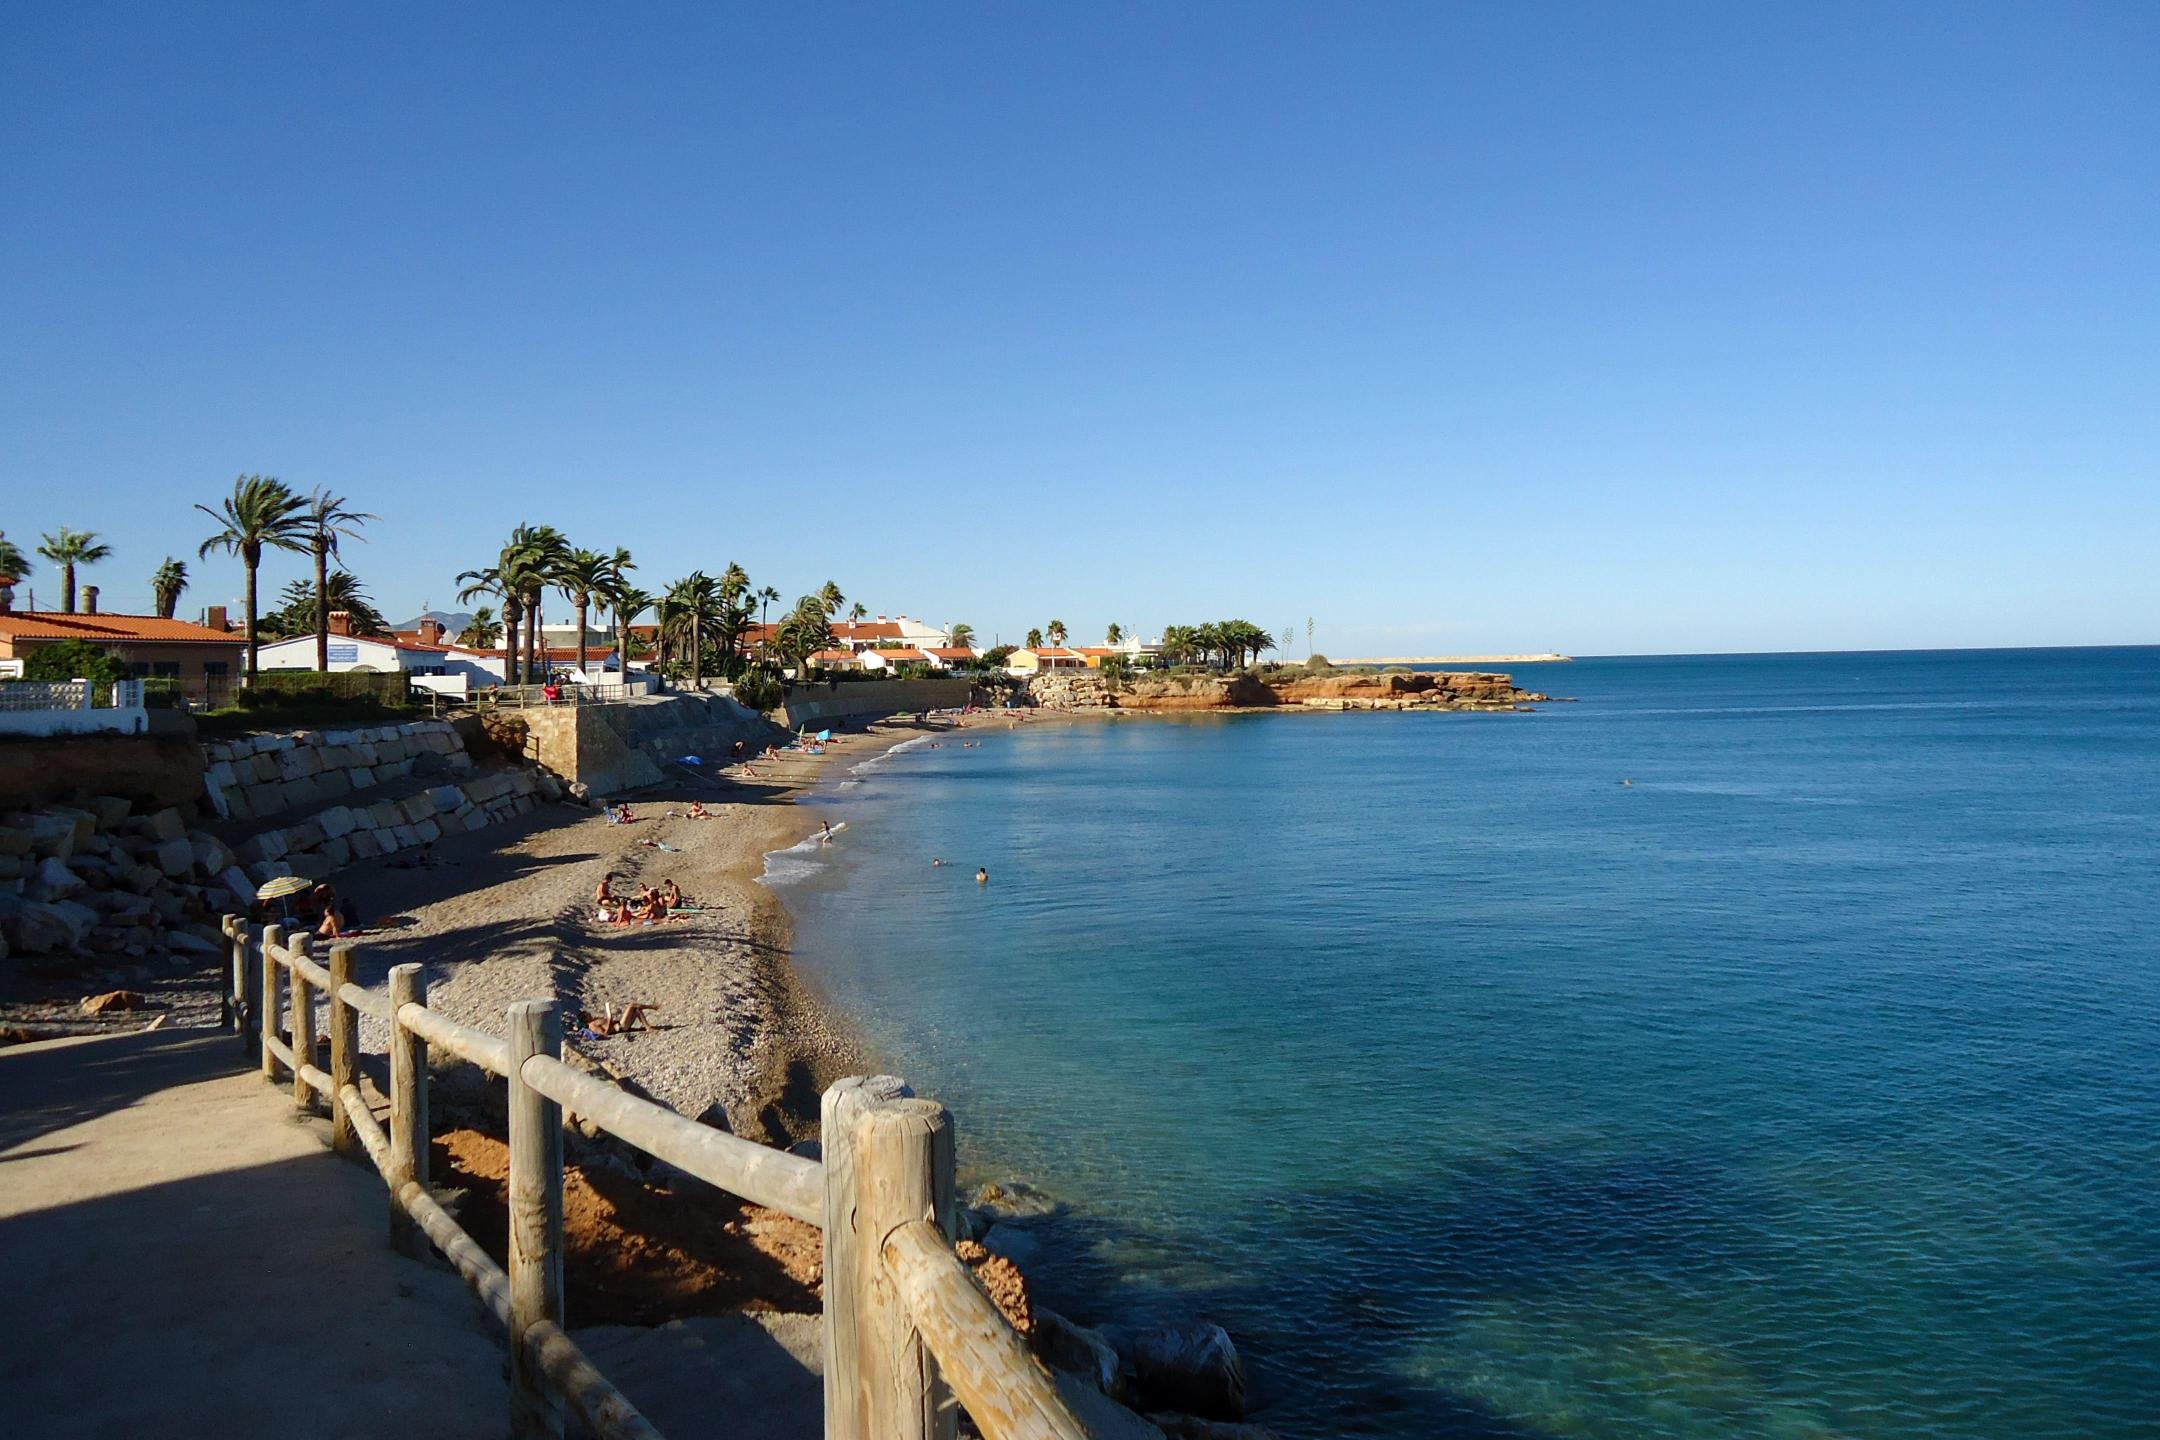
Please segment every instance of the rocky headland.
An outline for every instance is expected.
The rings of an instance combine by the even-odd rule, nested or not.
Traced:
[[[1215,674],[1143,674],[1116,680],[1094,671],[1052,671],[1030,677],[1027,692],[1039,707],[1064,710],[1197,711],[1296,709],[1325,711],[1418,710],[1512,711],[1551,697],[1516,687],[1510,675],[1495,672],[1351,671],[1286,667],[1274,671]]]

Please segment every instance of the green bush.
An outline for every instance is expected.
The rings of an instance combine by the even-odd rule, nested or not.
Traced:
[[[409,703],[411,682],[404,672],[355,671],[332,673],[280,670],[259,672],[242,692],[241,707],[252,709],[288,707],[303,703],[368,701],[401,709]]]
[[[733,694],[736,701],[747,708],[760,713],[770,712],[784,702],[786,690],[784,684],[776,677],[768,673],[754,671],[745,675],[735,683]]]
[[[116,656],[92,642],[85,640],[68,640],[35,649],[24,661],[23,680],[43,682],[65,682],[77,679],[88,679],[103,687],[128,678],[127,668]]]

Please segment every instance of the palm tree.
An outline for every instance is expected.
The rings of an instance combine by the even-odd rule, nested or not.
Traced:
[[[461,572],[456,578],[462,585],[457,597],[462,604],[483,596],[493,596],[502,603],[502,620],[494,625],[504,645],[504,683],[516,684],[519,647],[518,636],[523,607],[516,585],[504,579],[502,567],[498,565]],[[493,614],[483,607],[474,613],[476,625],[480,614],[488,613],[493,624]]]
[[[1063,621],[1058,619],[1053,619],[1049,624],[1045,633],[1051,645],[1056,646],[1062,646],[1067,638],[1068,631]]]
[[[240,556],[246,571],[245,606],[247,646],[247,678],[252,684],[258,669],[258,572],[265,547],[302,553],[308,548],[308,501],[278,479],[257,474],[237,477],[232,495],[221,500],[219,511],[197,503],[196,507],[224,527],[200,544],[198,559],[217,549]]]
[[[663,604],[663,627],[678,636],[687,636],[690,647],[691,681],[693,688],[703,687],[703,646],[706,630],[717,621],[720,605],[718,584],[701,570],[669,585]]]
[[[1043,632],[1038,628],[1031,628],[1025,635],[1025,647],[1031,650],[1039,650],[1043,645]]]
[[[540,597],[552,581],[560,555],[568,550],[562,536],[550,526],[517,525],[492,566],[460,573],[457,580],[468,583],[459,595],[461,603],[486,594],[502,601],[505,635],[505,683],[530,682],[537,669]]]
[[[347,633],[364,636],[380,636],[389,634],[388,624],[355,575],[342,568],[329,572],[319,593],[309,581],[297,580],[289,583],[281,594],[279,608],[262,618],[262,628],[281,638],[320,632],[330,614],[343,613],[347,618]]]
[[[31,568],[28,559],[17,545],[6,540],[5,532],[0,532],[0,609],[12,608],[14,585],[27,575]]]
[[[594,596],[605,598],[606,589],[617,574],[613,557],[582,549],[572,549],[564,555],[551,578],[573,604],[577,629],[577,668],[582,675],[587,665],[586,623]]]
[[[775,587],[767,586],[758,591],[756,597],[759,608],[761,636],[761,649],[769,649],[770,632],[768,607],[772,603],[780,600],[781,594]]]
[[[861,622],[868,614],[867,607],[862,603],[858,601],[850,607],[849,616],[850,622]]]
[[[975,634],[972,626],[962,622],[951,626],[949,632],[949,644],[955,648],[971,648],[974,642]]]
[[[465,628],[455,637],[458,644],[474,649],[488,649],[500,642],[503,628],[490,607],[480,606],[473,612]]]
[[[1106,632],[1105,645],[1113,647],[1120,645],[1123,639],[1122,627],[1116,622],[1111,622],[1108,626]]]
[[[837,615],[846,599],[835,582],[828,580],[819,590],[816,597],[829,618]]]
[[[168,555],[151,577],[150,583],[153,591],[155,612],[159,618],[173,619],[180,595],[189,584],[187,565]]]
[[[525,670],[527,684],[543,673],[545,659],[541,602],[546,590],[555,584],[570,551],[566,538],[552,526],[519,527],[525,538],[519,548],[519,568],[524,580],[524,600],[528,621],[525,638],[526,657]]]
[[[608,598],[614,613],[618,634],[618,672],[627,680],[630,649],[630,630],[638,615],[655,604],[657,597],[624,583],[609,589]]]
[[[99,542],[95,532],[75,531],[62,526],[57,533],[44,535],[37,554],[61,568],[64,612],[72,613],[76,610],[77,594],[76,567],[91,565],[107,559],[111,552],[110,547]]]
[[[330,558],[339,554],[339,538],[359,538],[358,531],[366,522],[380,517],[350,510],[345,499],[319,487],[308,499],[306,513],[308,546],[313,557],[316,610],[316,669],[319,674],[328,672],[328,614],[333,607],[328,603],[328,568]]]
[[[773,639],[782,664],[792,666],[799,675],[803,674],[810,656],[831,645],[830,612],[825,597],[821,594],[803,597],[791,613],[784,618]]]

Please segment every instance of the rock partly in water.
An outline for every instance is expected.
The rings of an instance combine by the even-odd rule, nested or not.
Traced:
[[[1212,1323],[1196,1322],[1134,1330],[1119,1326],[1104,1326],[1100,1334],[1118,1351],[1124,1368],[1128,1396],[1144,1411],[1167,1411],[1226,1421],[1242,1420],[1247,1408],[1247,1380],[1243,1364],[1227,1332]]]
[[[1095,1330],[1080,1325],[1051,1310],[1039,1307],[1034,1311],[1035,1327],[1032,1340],[1037,1355],[1054,1370],[1077,1377],[1091,1387],[1117,1399],[1123,1393],[1123,1364],[1115,1348]]]

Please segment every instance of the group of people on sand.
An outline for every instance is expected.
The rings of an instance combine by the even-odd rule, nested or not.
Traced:
[[[307,933],[320,940],[336,940],[348,938],[361,933],[357,908],[328,882],[316,885],[291,903],[285,922],[293,933]]]
[[[673,879],[665,880],[660,887],[640,886],[635,893],[615,894],[613,887],[620,875],[611,872],[598,883],[595,895],[598,918],[605,923],[625,927],[635,924],[652,924],[666,921],[676,916],[685,906],[685,897]]]

